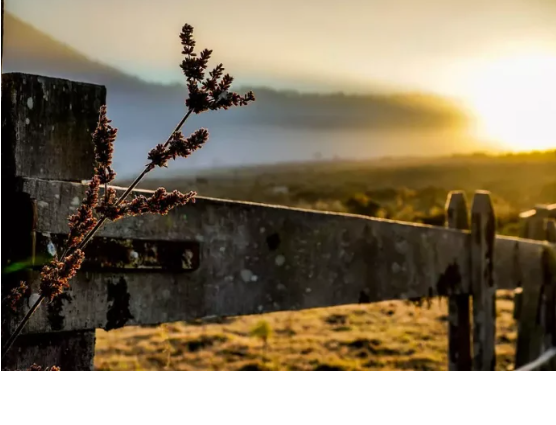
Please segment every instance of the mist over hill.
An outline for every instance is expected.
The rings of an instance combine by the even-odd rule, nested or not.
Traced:
[[[348,158],[369,158],[386,155],[437,154],[468,151],[478,148],[460,135],[470,120],[462,108],[449,100],[426,94],[365,95],[327,94],[313,94],[276,90],[266,87],[238,87],[237,91],[254,90],[258,101],[247,107],[201,114],[190,119],[184,130],[186,134],[201,126],[208,127],[211,137],[209,143],[189,160],[172,163],[170,168],[175,172],[198,167],[231,166],[339,157]],[[33,27],[7,12],[4,18],[4,52],[2,72],[24,72],[106,85],[108,92],[108,114],[120,131],[115,151],[115,164],[121,176],[126,176],[144,166],[147,149],[166,138],[185,111],[186,87],[180,84],[166,85],[147,82],[90,58]],[[176,51],[176,63],[180,59]]]

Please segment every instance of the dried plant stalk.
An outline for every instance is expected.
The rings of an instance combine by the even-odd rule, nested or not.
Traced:
[[[107,186],[117,176],[112,167],[113,145],[116,140],[117,130],[111,126],[107,114],[106,106],[100,107],[98,124],[92,137],[95,148],[95,173],[90,181],[84,198],[76,213],[70,216],[68,223],[70,229],[64,251],[60,257],[55,257],[41,272],[40,296],[18,325],[2,349],[2,357],[6,354],[30,318],[45,299],[52,301],[70,287],[68,282],[76,274],[85,258],[84,249],[86,245],[107,220],[114,221],[130,216],[136,216],[149,213],[164,215],[177,206],[194,202],[196,192],[181,193],[177,191],[169,193],[163,188],[159,188],[148,198],[141,195],[130,201],[126,201],[127,197],[143,178],[148,173],[157,167],[167,167],[169,160],[179,157],[186,158],[199,149],[208,141],[209,132],[205,129],[199,129],[186,138],[181,133],[182,126],[192,113],[198,114],[210,110],[228,109],[233,106],[244,106],[255,100],[253,92],[242,95],[230,91],[233,78],[229,74],[225,74],[223,65],[219,64],[205,76],[212,50],[204,49],[198,55],[195,51],[195,43],[192,26],[185,23],[180,34],[184,57],[180,66],[187,80],[188,96],[186,101],[187,111],[164,144],[159,144],[148,153],[148,162],[143,171],[118,199],[115,189]],[[100,185],[104,185],[104,196],[99,200]],[[14,294],[14,299],[20,300],[19,289]]]

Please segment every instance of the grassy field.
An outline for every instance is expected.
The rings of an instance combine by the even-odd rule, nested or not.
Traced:
[[[97,330],[96,368],[102,370],[447,370],[447,309],[445,301],[435,300],[431,306],[418,307],[400,300],[369,305],[354,305],[294,312],[284,312],[225,319],[220,323],[175,323],[154,327],[130,327],[108,332]],[[512,313],[513,309],[512,294],[504,293],[499,295],[497,329],[497,369],[502,370],[512,369],[516,331]]]
[[[99,370],[445,370],[447,366],[447,343],[446,300],[435,299],[431,305],[418,307],[402,300],[366,305],[358,305],[225,319],[217,323],[174,323],[156,327],[130,327],[109,332],[98,331],[95,366]],[[170,189],[197,190],[200,195],[360,214],[441,225],[443,221],[443,210],[448,191],[458,189],[467,191],[469,201],[475,189],[491,190],[498,221],[498,233],[516,235],[518,227],[518,213],[537,204],[556,202],[556,152],[543,153],[492,157],[482,155],[422,160],[410,159],[360,163],[332,162],[219,171],[204,175],[178,178],[163,182],[147,181],[143,187],[152,188],[163,185]],[[511,293],[500,292],[497,305],[497,369],[502,370],[512,369],[516,334]]]

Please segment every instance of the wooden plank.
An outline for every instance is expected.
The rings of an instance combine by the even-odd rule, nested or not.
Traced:
[[[27,212],[18,208],[14,200],[24,195],[32,200],[35,207],[34,226],[38,226],[38,218],[40,214],[40,201],[16,187],[20,176],[76,181],[90,178],[93,172],[93,147],[91,134],[96,126],[100,106],[106,103],[106,89],[100,86],[19,73],[2,74],[2,142],[3,168],[2,175],[10,191],[10,211],[25,217]],[[91,368],[94,351],[94,330],[80,333],[67,333],[47,340],[41,335],[31,335],[17,340],[13,350],[2,361],[2,366],[11,369],[28,368],[32,362],[44,366],[63,365],[66,370]],[[21,270],[27,274],[27,281],[38,273],[30,271],[35,259],[35,231],[30,231],[29,225],[17,226],[18,217],[10,221],[10,245],[2,258],[11,262],[10,267],[25,265]],[[3,307],[3,337],[10,335],[9,325],[19,320],[22,314],[21,310],[5,320]],[[27,241],[32,234],[28,252],[24,253],[18,249],[22,241]],[[67,358],[68,349],[73,360]],[[67,214],[62,214],[63,218],[67,220]],[[2,289],[8,288],[3,282]]]
[[[547,211],[547,217],[549,218],[556,219],[556,203],[552,203],[554,204],[545,204],[541,206],[540,207]],[[539,207],[538,205],[537,208]]]
[[[344,292],[335,292],[326,281],[321,285],[316,279],[308,282],[292,281],[256,275],[248,269],[242,269],[235,275],[226,276],[222,281],[213,282],[197,272],[184,274],[143,272],[139,273],[103,273],[83,272],[76,277],[71,290],[55,305],[49,304],[37,311],[24,332],[51,332],[55,331],[102,328],[108,330],[128,325],[147,325],[217,316],[221,317],[257,314],[276,311],[295,310],[375,301],[376,291],[368,294],[357,289],[363,287],[358,281]],[[409,298],[395,294],[386,299]],[[426,288],[421,295],[427,296],[432,294]]]
[[[545,329],[544,351],[552,347],[556,347],[556,249],[551,251],[547,251],[545,263],[546,270],[545,279],[545,289],[543,304],[543,309],[541,319]],[[549,242],[556,243],[556,220],[553,218],[549,218],[546,223],[547,239]],[[556,371],[556,357],[554,357],[542,367],[541,370],[547,370]]]
[[[25,370],[33,364],[40,365],[43,370],[57,365],[62,371],[89,371],[94,369],[95,331],[84,331],[82,332],[66,332],[43,334],[36,334],[22,335],[17,339],[12,348],[2,360],[6,365],[5,370]]]
[[[323,249],[321,226],[327,226],[328,221],[333,222],[341,232],[343,222],[355,223],[362,230],[366,225],[379,230],[384,237],[400,237],[403,232],[410,231],[414,240],[420,241],[420,229],[432,229],[426,226],[345,214],[327,213],[259,204],[199,197],[196,204],[179,208],[165,217],[151,216],[135,217],[108,224],[99,232],[100,236],[115,238],[157,240],[200,241],[219,240],[228,241],[235,238],[244,251],[251,240],[256,244],[252,249],[258,250],[272,240],[280,237],[279,233],[273,232],[273,228],[292,224],[303,226]],[[68,231],[67,218],[64,214],[73,212],[83,196],[86,188],[83,184],[32,179],[21,179],[19,188],[38,200],[38,231],[47,234],[53,233],[63,234]],[[544,243],[509,237],[497,236],[495,241],[494,264],[494,276],[498,289],[514,289],[521,284],[520,275],[542,276],[540,260]],[[469,273],[469,253],[465,251],[465,239],[469,232],[437,228],[426,231],[439,237],[439,244],[459,258],[462,276]],[[225,250],[220,255],[230,261],[235,261],[232,250]],[[135,194],[149,194],[153,191],[137,190]],[[305,240],[302,246],[311,242]],[[461,289],[465,291],[469,288],[465,286]],[[362,239],[363,234],[356,236]]]
[[[516,355],[515,366],[518,368],[536,359],[542,354],[545,344],[545,328],[541,320],[541,311],[543,307],[543,297],[550,288],[546,276],[546,260],[540,260],[543,267],[543,279],[540,281],[529,276],[524,277],[522,285],[522,291],[519,297],[515,316],[517,319],[518,334],[516,344]],[[535,209],[535,214],[526,217],[527,222],[526,229],[526,237],[530,239],[541,240],[545,240],[547,236],[546,221],[551,211],[550,207],[538,206]],[[546,252],[542,258],[546,258]]]
[[[18,338],[14,345],[7,355],[2,357],[2,370],[25,370],[34,363],[40,365],[44,368],[54,366],[60,367],[64,370],[91,370],[93,366],[95,331],[85,331],[83,332],[65,332],[58,335],[43,335],[31,334]],[[4,269],[11,266],[14,271],[4,274],[2,286],[2,298],[7,295],[7,291],[21,280],[30,282],[39,275],[32,268],[35,263],[36,251],[36,232],[37,214],[36,201],[30,198],[28,194],[20,193],[10,194],[11,208],[8,214],[11,225],[11,242],[3,254],[3,261],[7,260]],[[15,313],[6,305],[2,305],[2,337],[12,334],[4,325],[19,320],[28,304]]]
[[[522,291],[523,277],[520,273],[519,276],[515,274],[513,276],[518,277],[519,282],[516,286],[514,293],[514,307],[513,318],[518,321],[521,313],[523,301]],[[527,239],[529,231],[529,219],[537,213],[534,209],[533,210],[525,211],[519,215],[519,237]]]
[[[91,178],[93,171],[93,145],[91,135],[96,126],[100,106],[106,103],[106,89],[102,86],[21,73],[7,73],[2,75],[2,139],[3,175],[8,177],[23,176],[38,178],[78,181]]]
[[[545,269],[544,282],[541,291],[541,302],[539,314],[539,322],[543,329],[543,338],[541,344],[541,352],[545,352],[556,346],[556,249],[552,250],[546,249],[543,264]],[[545,221],[546,239],[550,242],[556,242],[556,221],[552,216],[553,210],[556,210],[556,203],[552,206],[548,206]],[[554,357],[542,365],[539,370],[550,371],[556,371],[556,357]]]
[[[521,287],[525,278],[535,282],[541,283],[543,279],[543,269],[541,259],[545,248],[555,248],[556,244],[544,242],[497,235],[495,240],[494,249],[494,263],[493,270],[494,280],[497,290],[513,290]]]
[[[471,211],[471,281],[473,300],[473,369],[481,371],[495,371],[495,327],[496,315],[495,302],[496,288],[493,271],[495,234],[495,218],[489,192],[483,191],[477,191],[474,196]]]
[[[543,337],[541,341],[541,353],[543,353],[555,347],[556,347],[556,250],[552,250],[546,249],[543,261],[545,269],[545,280],[541,289],[541,295],[539,317],[539,321],[543,331]],[[556,371],[556,358],[553,358],[541,366],[540,370],[551,371]]]
[[[64,316],[52,326],[45,311],[36,313],[26,332],[112,327],[114,323],[106,318],[113,302],[108,300],[109,289],[125,281],[131,319],[115,321],[126,324],[152,324],[211,316],[226,316],[397,299],[406,299],[454,292],[469,293],[470,232],[351,215],[328,213],[206,198],[199,198],[196,204],[178,208],[165,217],[151,216],[135,217],[108,224],[100,234],[105,237],[200,242],[200,261],[198,270],[186,274],[142,272],[93,273],[85,272],[78,274],[71,295],[72,302],[64,301],[57,314],[51,317]],[[42,233],[65,233],[68,225],[60,212],[68,210],[83,196],[84,186],[79,184],[26,179],[22,181],[22,188],[37,196],[39,213],[37,230]],[[530,268],[535,273],[540,264],[540,243],[532,241],[522,244],[517,239],[503,238],[495,244],[502,246],[508,257],[500,260],[502,265],[498,275],[504,277],[517,258],[538,260],[531,263],[522,261],[525,274]],[[451,283],[459,272],[461,286],[450,289]]]
[[[547,236],[546,221],[550,218],[551,210],[551,206],[546,206],[542,205],[535,208],[535,214],[528,218],[527,237],[534,240],[546,240]]]
[[[546,223],[546,240],[552,243],[556,243],[556,220],[554,219],[548,219]]]
[[[145,312],[132,311],[135,322],[144,324],[214,315],[234,315],[394,299],[404,299],[437,294],[446,290],[447,275],[458,272],[466,282],[466,235],[453,230],[370,219],[366,217],[324,213],[210,199],[199,199],[196,204],[177,209],[165,217],[147,216],[128,219],[106,225],[103,236],[200,241],[200,266],[195,272],[180,276],[143,273],[140,277],[122,274],[112,276],[81,273],[71,296],[79,309],[68,313],[60,330],[106,327],[108,304],[108,287],[116,285],[122,276],[127,283],[132,302]],[[38,190],[39,232],[62,233],[67,225],[60,212],[66,210],[78,192],[65,192],[67,187],[82,189],[80,185],[40,181],[25,185]],[[39,332],[53,328],[45,317],[40,321],[38,313],[26,331]],[[156,297],[164,293],[159,302],[167,307],[155,309]],[[91,319],[84,318],[86,312],[91,314]],[[56,188],[49,192],[44,188]]]
[[[471,370],[471,338],[470,317],[469,294],[455,294],[448,297],[448,311],[449,323],[448,333],[449,371],[458,371]],[[469,229],[469,221],[467,204],[464,191],[452,191],[448,196],[446,208],[447,216],[446,224],[448,228],[461,229]],[[456,280],[449,287],[457,287],[461,282]]]

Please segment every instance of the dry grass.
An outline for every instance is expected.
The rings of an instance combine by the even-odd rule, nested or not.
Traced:
[[[109,332],[97,331],[95,368],[99,370],[447,370],[447,301],[435,299],[430,307],[417,307],[402,301],[385,302],[368,305],[355,305],[224,319],[219,323],[175,323],[154,327],[129,327]],[[516,331],[512,315],[513,307],[512,294],[500,291],[497,304],[497,370],[513,369]],[[251,332],[263,319],[273,330],[267,344],[258,336]]]

